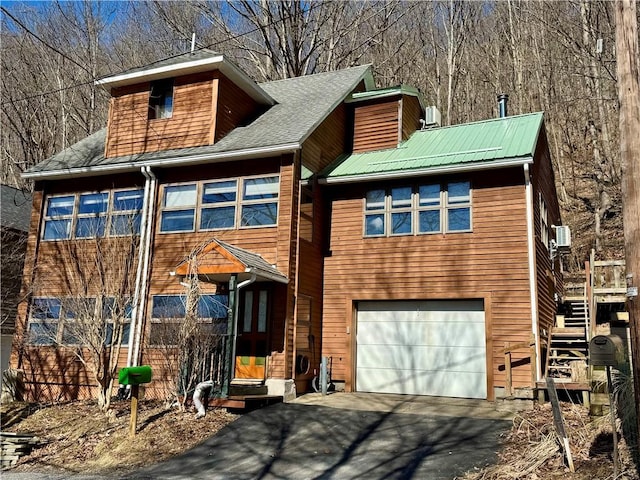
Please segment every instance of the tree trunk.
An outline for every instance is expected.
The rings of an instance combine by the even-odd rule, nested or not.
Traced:
[[[640,80],[638,33],[636,10],[636,0],[617,0],[615,6],[616,32],[616,50],[618,86],[621,161],[623,173],[623,206],[627,286],[639,288],[640,284],[640,135]],[[628,296],[627,306],[629,311],[631,332],[637,432],[640,436],[640,296]]]

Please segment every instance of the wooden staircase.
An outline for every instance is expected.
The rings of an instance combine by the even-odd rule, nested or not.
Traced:
[[[588,344],[589,318],[586,298],[569,300],[568,305],[568,311],[563,320],[557,322],[556,326],[552,327],[550,334],[545,376],[554,378],[556,382],[574,383],[586,380],[586,362],[588,354]]]

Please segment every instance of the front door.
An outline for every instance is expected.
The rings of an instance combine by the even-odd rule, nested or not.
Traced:
[[[235,366],[235,378],[239,379],[264,380],[266,375],[266,365],[268,349],[269,299],[270,295],[268,289],[263,287],[256,287],[241,291],[241,300],[238,318]]]

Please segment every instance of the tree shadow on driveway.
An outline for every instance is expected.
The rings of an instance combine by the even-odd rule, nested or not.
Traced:
[[[195,448],[157,465],[123,477],[133,479],[355,479],[451,479],[474,467],[482,467],[495,461],[501,435],[510,429],[511,421],[460,417],[351,410],[299,404],[278,404],[246,414]]]

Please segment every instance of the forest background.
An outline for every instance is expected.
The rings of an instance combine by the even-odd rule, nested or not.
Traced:
[[[593,248],[598,258],[625,258],[622,219],[622,190],[616,82],[614,3],[600,0],[398,1],[371,2],[298,1],[122,1],[12,2],[4,0],[0,9],[0,96],[1,101],[0,132],[0,182],[28,190],[31,186],[19,176],[24,170],[105,126],[110,93],[94,83],[96,79],[191,50],[194,32],[196,48],[207,48],[226,54],[258,82],[333,70],[371,62],[377,86],[405,84],[419,87],[428,103],[441,109],[443,126],[497,117],[496,94],[509,94],[509,115],[544,111],[563,222],[572,229],[573,249],[565,261],[566,269],[579,270]]]

